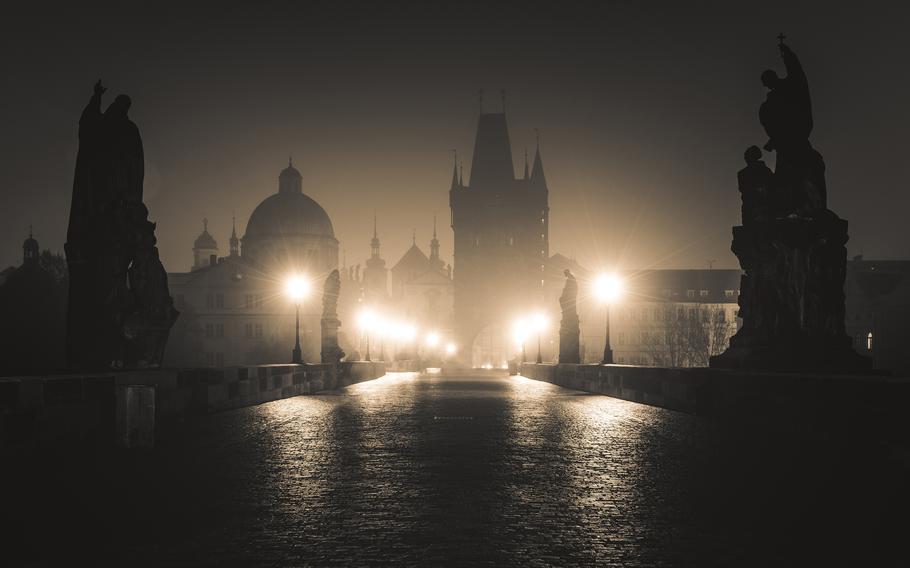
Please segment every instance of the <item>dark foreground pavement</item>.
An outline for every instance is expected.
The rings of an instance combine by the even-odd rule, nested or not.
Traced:
[[[486,565],[749,566],[825,564],[903,565],[910,556],[903,545],[910,519],[910,456],[875,440],[778,432],[779,428],[737,428],[674,412],[565,389],[519,377],[454,377],[395,374],[333,393],[289,399],[206,417],[186,424],[165,437],[154,450],[127,452],[100,450],[23,451],[3,456],[3,557],[15,565],[257,565]]]

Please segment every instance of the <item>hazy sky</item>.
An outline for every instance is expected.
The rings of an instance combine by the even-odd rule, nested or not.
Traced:
[[[738,222],[740,202],[735,180],[744,147],[766,141],[756,115],[765,94],[758,77],[766,67],[781,69],[775,37],[782,30],[807,69],[817,124],[812,141],[827,159],[829,207],[850,221],[849,253],[875,258],[910,258],[905,151],[910,118],[908,9],[902,3],[768,2],[525,2],[509,4],[454,2],[155,2],[15,3],[0,22],[0,59],[5,76],[0,94],[0,267],[21,263],[21,245],[31,222],[42,248],[63,251],[76,151],[78,117],[98,76],[109,86],[107,101],[121,91],[133,97],[131,115],[143,134],[147,162],[145,198],[157,227],[162,260],[169,271],[188,271],[203,216],[226,255],[232,210],[242,235],[252,208],[277,189],[277,176],[291,154],[304,177],[304,191],[326,208],[350,263],[368,257],[373,209],[378,213],[384,256],[392,264],[410,244],[412,227],[425,251],[434,212],[439,213],[443,255],[451,259],[448,199],[452,148],[458,148],[467,176],[477,115],[477,89],[485,89],[488,110],[499,110],[499,89],[507,90],[507,110],[517,172],[525,145],[533,152],[534,128],[539,128],[550,191],[551,251],[575,256],[589,267],[621,262],[626,267],[671,267],[736,266],[730,250],[730,226]]]

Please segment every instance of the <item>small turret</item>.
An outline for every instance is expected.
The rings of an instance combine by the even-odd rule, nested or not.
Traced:
[[[194,262],[191,270],[195,271],[213,265],[212,258],[217,258],[218,252],[218,247],[217,243],[207,229],[208,219],[203,219],[203,231],[196,239],[193,246]]]
[[[33,237],[31,225],[30,225],[29,236],[23,243],[23,265],[37,264],[39,257],[39,244]]]

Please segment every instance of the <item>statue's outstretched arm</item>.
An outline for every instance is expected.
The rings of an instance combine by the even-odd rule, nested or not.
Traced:
[[[785,44],[781,44],[780,47],[781,54],[787,73],[787,77],[788,79],[792,78],[805,84],[807,81],[805,73],[799,60],[795,53]]]

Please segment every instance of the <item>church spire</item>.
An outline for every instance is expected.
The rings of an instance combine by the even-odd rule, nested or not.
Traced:
[[[440,247],[437,235],[437,217],[434,212],[433,225],[433,237],[430,242],[430,256],[429,258],[431,267],[439,270],[443,270],[444,264],[439,257],[439,251]]]
[[[540,143],[539,130],[535,129],[537,144],[530,180],[533,187],[539,188],[545,190],[547,189],[547,184],[544,173],[540,151]]]
[[[458,174],[458,161],[457,150],[454,149],[452,150],[454,159],[451,186],[451,190],[461,186]]]
[[[377,224],[377,217],[374,209],[374,228],[373,237],[371,241],[371,257],[378,259],[380,256],[380,241],[378,237]]]
[[[231,257],[235,257],[239,256],[239,239],[236,232],[236,217],[232,213],[232,232],[231,236],[229,240],[229,253]]]

